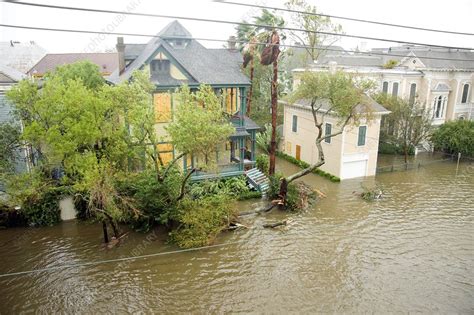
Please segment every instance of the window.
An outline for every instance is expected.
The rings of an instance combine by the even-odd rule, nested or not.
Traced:
[[[359,127],[358,138],[358,146],[364,146],[366,142],[366,138],[367,126],[361,126]]]
[[[150,65],[151,69],[151,73],[152,75],[163,74],[169,74],[170,70],[170,61],[168,60],[153,60]]]
[[[469,84],[464,84],[463,87],[461,103],[467,103],[468,99],[469,89]]]
[[[153,95],[154,103],[155,117],[155,121],[158,123],[168,122],[171,121],[172,116],[171,105],[171,95],[168,93],[156,93]]]
[[[392,86],[392,96],[396,97],[398,96],[398,92],[399,84],[398,82],[394,82]]]
[[[388,93],[388,82],[386,81],[384,81],[382,87],[382,92],[384,93]]]
[[[447,97],[445,96],[439,96],[434,99],[434,112],[433,114],[434,118],[443,118],[444,116],[445,106],[447,101]]]
[[[173,158],[173,145],[170,143],[161,143],[157,145],[157,150],[159,155],[161,159],[165,165],[169,163]]]
[[[293,132],[297,132],[297,116],[295,115],[293,115],[292,120],[292,130]]]
[[[416,91],[416,84],[414,83],[413,82],[410,86],[409,105],[413,105],[415,101]]]
[[[325,126],[325,136],[330,135],[332,131],[331,132],[332,128],[332,124],[328,123],[326,123]],[[324,141],[326,143],[331,143],[331,138],[325,138]]]

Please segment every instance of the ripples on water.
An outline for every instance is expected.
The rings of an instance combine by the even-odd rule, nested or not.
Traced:
[[[132,312],[152,310],[168,313],[188,312],[199,313],[249,312],[266,313],[356,313],[375,312],[474,313],[474,307],[474,196],[474,165],[463,164],[456,177],[453,163],[440,163],[415,171],[382,174],[374,178],[346,181],[338,185],[309,174],[304,180],[327,193],[328,197],[320,201],[314,208],[300,214],[289,214],[277,211],[263,216],[245,218],[252,229],[226,234],[219,238],[219,243],[244,240],[246,242],[206,250],[155,257],[119,265],[115,263],[72,268],[8,278],[0,278],[0,313],[5,314],[35,311],[43,313],[64,312],[73,313]],[[106,251],[101,248],[101,229],[96,225],[65,223],[55,227],[42,229],[13,229],[0,231],[0,273],[33,269],[128,256],[143,244],[145,235],[131,234],[122,246]],[[384,199],[376,202],[365,202],[352,192],[361,192],[361,184],[368,186],[381,185],[386,193]],[[159,240],[140,250],[140,254],[174,250],[173,246],[165,244],[166,235],[158,233]],[[261,228],[263,221],[292,218],[290,225],[282,230]],[[291,172],[293,167],[280,160],[284,171]],[[251,202],[241,203],[243,210],[253,207]]]

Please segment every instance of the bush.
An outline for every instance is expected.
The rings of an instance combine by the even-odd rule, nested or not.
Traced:
[[[222,195],[218,195],[199,199],[185,199],[180,203],[175,220],[179,223],[179,227],[170,233],[170,240],[182,248],[188,248],[204,246],[211,244],[219,233],[234,219],[236,213],[229,197]]]
[[[299,191],[297,185],[293,182],[288,185],[287,189],[286,204],[286,209],[291,211],[300,210],[299,203],[300,200],[299,195]],[[268,195],[270,199],[279,199],[281,179],[284,178],[283,173],[278,172],[268,178],[270,182],[269,188]]]
[[[400,155],[404,155],[403,149],[396,145],[388,142],[384,142],[382,140],[379,144],[378,153],[383,154],[389,154],[393,155],[397,154]],[[411,145],[408,151],[408,155],[414,155],[415,153],[415,148]]]
[[[30,225],[39,226],[51,226],[61,222],[60,214],[59,201],[64,192],[63,188],[54,187],[50,187],[37,194],[33,194],[27,198],[25,202],[22,206],[22,212]]]
[[[139,211],[129,211],[129,217],[125,219],[137,229],[147,231],[156,223],[163,224],[167,224],[176,210],[177,204],[176,200],[180,193],[183,178],[181,173],[177,167],[173,167],[163,181],[158,180],[154,171],[145,171],[140,173],[128,174],[119,179],[116,184],[117,190],[122,197],[122,204]]]
[[[297,159],[291,156],[281,152],[277,152],[277,156],[287,161],[304,169],[310,167],[310,164],[307,163],[303,161]],[[326,178],[333,182],[340,182],[340,178],[336,176],[326,172],[318,168],[316,168],[312,173]]]
[[[435,130],[431,138],[436,148],[451,153],[460,153],[463,155],[474,156],[474,121],[462,120],[458,120],[445,123]]]
[[[199,199],[216,195],[225,195],[230,196],[237,197],[250,191],[249,187],[247,185],[246,179],[243,175],[238,177],[233,177],[221,179],[210,180],[199,182],[192,184],[190,189],[190,193],[193,199]]]
[[[268,175],[269,167],[269,156],[265,154],[261,154],[257,156],[256,161],[256,167],[262,172],[266,175]]]
[[[249,191],[245,193],[243,193],[240,195],[239,195],[237,199],[240,201],[245,200],[257,198],[261,198],[262,197],[262,193],[259,191]]]

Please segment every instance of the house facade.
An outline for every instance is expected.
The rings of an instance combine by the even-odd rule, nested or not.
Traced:
[[[412,102],[416,101],[429,108],[433,116],[433,124],[437,126],[449,120],[462,119],[474,119],[474,94],[472,90],[474,82],[474,61],[474,51],[458,50],[420,46],[401,46],[398,47],[383,48],[371,50],[377,55],[372,55],[357,53],[351,54],[340,51],[333,53],[326,53],[315,63],[309,66],[314,71],[330,71],[341,70],[371,79],[377,84],[380,91],[403,98]],[[307,69],[295,69],[296,73],[305,71]]]
[[[250,85],[249,79],[242,73],[240,66],[242,58],[240,53],[230,45],[231,49],[208,49],[192,38],[192,34],[177,21],[173,21],[146,44],[127,44],[119,37],[117,43],[118,68],[108,79],[111,83],[115,84],[129,80],[135,70],[148,69],[150,73],[150,80],[156,86],[153,95],[153,104],[155,112],[155,127],[158,137],[163,140],[157,147],[163,162],[171,161],[177,153],[166,130],[166,126],[173,121],[173,112],[179,105],[179,99],[176,89],[186,84],[195,92],[201,84],[210,85],[216,93],[224,96],[224,102],[222,108],[228,116],[235,128],[235,132],[226,143],[218,144],[218,172],[214,174],[199,172],[193,174],[193,179],[202,179],[220,176],[231,176],[243,174],[245,169],[252,167],[255,163],[255,136],[259,128],[252,120],[245,116],[247,90]],[[196,157],[188,156],[183,159],[183,168],[187,170],[199,165],[200,161]]]
[[[367,106],[356,106],[357,111],[367,110],[371,112],[372,119],[368,121],[362,120],[359,125],[348,124],[340,135],[326,139],[321,143],[325,156],[325,164],[319,167],[324,171],[336,176],[342,180],[375,175],[376,169],[381,117],[390,112],[369,98]],[[316,146],[317,130],[314,125],[312,110],[308,100],[300,100],[294,103],[281,102],[284,106],[283,151],[287,154],[310,164],[317,163],[319,151]],[[329,114],[324,116],[323,135],[328,135],[339,131],[341,127],[339,119],[333,115]],[[318,117],[321,122],[323,114],[330,108],[329,104],[323,102]]]

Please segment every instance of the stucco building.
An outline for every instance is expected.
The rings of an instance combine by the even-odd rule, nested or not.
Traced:
[[[381,117],[390,112],[368,97],[366,106],[357,106],[356,111],[362,111],[369,110],[373,119],[369,121],[362,120],[359,125],[348,124],[340,135],[325,139],[322,143],[325,156],[325,164],[320,168],[324,171],[339,177],[341,180],[375,175],[376,169]],[[305,100],[300,100],[292,104],[283,102],[284,107],[283,150],[286,154],[308,163],[313,164],[317,162],[319,153],[315,143],[317,134],[309,101]],[[333,134],[341,129],[340,120],[332,114],[324,116],[323,135]],[[326,101],[322,100],[318,119],[322,122],[322,114],[328,111],[330,107]]]
[[[380,48],[374,49],[370,52],[349,54],[342,51],[326,53],[315,63],[308,67],[313,71],[340,70],[372,79],[377,83],[379,90],[392,95],[404,98],[412,102],[416,101],[428,107],[432,111],[434,125],[439,125],[449,120],[460,119],[474,119],[474,94],[472,90],[474,80],[474,51],[427,47],[423,46],[398,46],[400,47]],[[307,69],[296,69],[295,73],[302,72]]]

